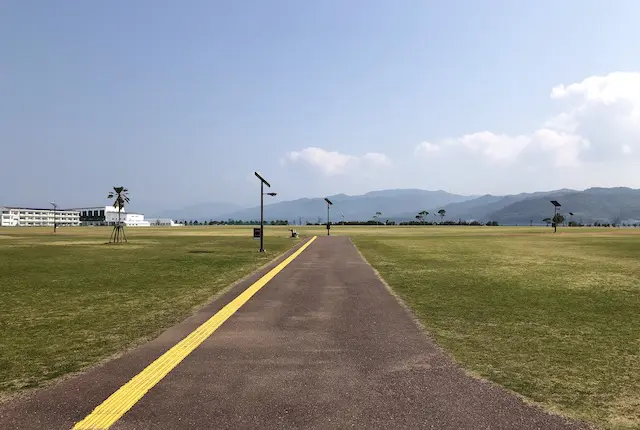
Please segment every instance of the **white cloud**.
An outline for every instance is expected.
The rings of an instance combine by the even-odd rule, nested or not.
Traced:
[[[391,165],[391,160],[385,154],[372,152],[359,157],[334,151],[328,151],[324,149],[316,147],[310,147],[297,151],[289,152],[281,162],[283,165],[289,162],[296,163],[304,163],[318,169],[328,176],[346,173],[361,167],[381,167]]]
[[[352,156],[333,151],[327,151],[323,149],[315,147],[309,147],[299,151],[292,151],[287,154],[286,159],[292,162],[303,162],[311,165],[321,170],[325,173],[329,175],[340,173],[345,171],[349,165],[353,165],[357,160],[357,158]]]
[[[391,164],[391,160],[384,154],[371,152],[373,153],[366,153],[362,158],[366,161],[370,163],[375,166],[387,166]]]
[[[484,162],[505,164],[538,165],[549,167],[578,167],[584,164],[611,161],[637,153],[640,148],[640,73],[615,72],[604,76],[593,76],[569,85],[558,85],[551,90],[551,99],[565,103],[563,111],[544,122],[541,128],[530,133],[514,136],[485,131],[465,135],[455,138],[447,138],[435,143],[424,142],[416,147],[416,153],[424,155],[442,150],[455,150],[461,155],[481,156]]]
[[[415,148],[415,153],[418,155],[424,154],[423,155],[440,151],[440,147],[437,145],[430,142],[426,142],[423,142]]]

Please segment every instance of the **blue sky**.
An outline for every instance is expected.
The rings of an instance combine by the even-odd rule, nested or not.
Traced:
[[[583,188],[596,185],[640,187],[637,153],[640,145],[640,46],[640,2],[578,0],[525,2],[507,1],[251,1],[113,1],[107,2],[10,0],[0,8],[0,204],[43,205],[52,200],[68,206],[102,204],[111,185],[127,185],[135,208],[149,212],[217,200],[251,206],[257,199],[258,187],[252,171],[259,170],[271,181],[279,200],[391,188],[443,189],[462,194],[509,193],[566,187]]]

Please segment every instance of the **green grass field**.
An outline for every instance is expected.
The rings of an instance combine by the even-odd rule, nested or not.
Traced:
[[[498,383],[551,410],[593,422],[605,428],[640,429],[640,229],[608,229],[564,228],[554,235],[551,228],[507,227],[332,227],[333,235],[350,235],[363,254],[422,321],[441,346],[469,371]],[[129,228],[129,245],[105,245],[110,231],[99,228],[62,229],[54,236],[49,230],[0,228],[0,393],[9,394],[26,387],[36,387],[53,378],[82,369],[152,337],[210,300],[217,292],[293,245],[286,228],[267,227],[266,256],[256,252],[258,244],[251,237],[251,227]],[[322,227],[296,227],[301,236],[326,235]]]
[[[41,386],[43,382],[87,367],[152,337],[191,314],[195,308],[208,302],[216,293],[293,246],[296,242],[286,238],[286,231],[272,231],[273,237],[265,237],[267,253],[258,254],[259,243],[252,238],[252,228],[231,228],[222,229],[204,228],[157,229],[153,228],[128,229],[129,244],[108,246],[109,228],[62,228],[54,235],[50,229],[28,228],[0,228],[0,358],[0,398],[21,389]]]

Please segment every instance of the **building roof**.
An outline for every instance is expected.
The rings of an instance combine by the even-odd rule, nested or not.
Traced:
[[[80,207],[71,208],[68,210],[87,210],[91,209],[93,210],[98,209],[113,208],[113,206],[111,205],[101,205],[103,206],[98,206]]]
[[[0,208],[7,209],[29,210],[36,211],[34,210],[41,211],[53,211],[53,207],[47,208],[31,208],[27,207],[11,206],[0,206]],[[64,211],[78,211],[75,209],[65,209],[57,208],[56,210],[57,212]]]

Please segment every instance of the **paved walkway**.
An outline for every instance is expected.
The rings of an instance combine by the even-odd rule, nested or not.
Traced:
[[[568,429],[581,427],[528,405],[496,386],[468,377],[426,337],[388,291],[346,237],[320,237],[306,249],[143,397],[110,428],[117,429],[310,428],[324,429],[337,428],[524,429]],[[0,405],[0,428],[69,429],[155,359],[213,315],[264,273],[247,280],[183,323],[170,329],[157,339],[113,361],[27,397]]]

